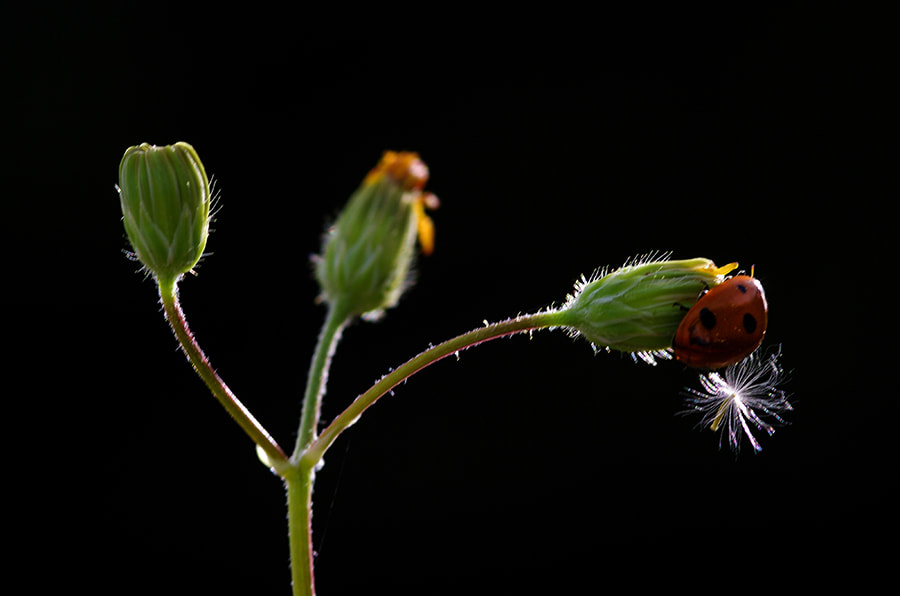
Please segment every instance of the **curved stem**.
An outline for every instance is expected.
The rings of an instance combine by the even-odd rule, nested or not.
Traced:
[[[175,281],[157,280],[162,304],[166,317],[178,340],[179,344],[195,370],[224,408],[249,436],[265,453],[271,462],[287,462],[287,456],[275,441],[239,400],[213,369],[208,359],[199,346],[189,328],[178,298]]]
[[[562,311],[549,311],[535,314],[521,316],[485,326],[471,331],[426,350],[391,372],[359,397],[338,416],[329,425],[309,446],[302,454],[298,461],[302,466],[313,467],[321,460],[327,450],[344,430],[356,422],[365,410],[381,397],[413,375],[430,365],[450,355],[487,341],[514,334],[542,328],[561,326],[563,317]]]

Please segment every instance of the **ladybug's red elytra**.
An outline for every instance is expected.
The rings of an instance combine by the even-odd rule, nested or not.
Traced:
[[[716,369],[728,366],[741,360],[755,350],[763,340],[767,324],[767,303],[762,285],[758,280],[750,276],[738,275],[727,280],[704,293],[686,314],[677,329],[673,343],[674,354],[677,359],[692,368]]]

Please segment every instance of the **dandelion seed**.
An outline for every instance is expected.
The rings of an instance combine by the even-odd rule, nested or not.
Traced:
[[[720,433],[720,449],[726,436],[729,447],[737,453],[744,434],[756,452],[762,449],[753,432],[753,428],[771,436],[775,431],[774,424],[786,424],[782,414],[793,409],[786,397],[785,391],[779,388],[786,376],[778,361],[781,355],[780,347],[770,353],[762,354],[757,350],[741,361],[726,368],[724,373],[711,372],[700,375],[701,390],[686,388],[685,396],[691,411],[698,411],[702,415],[700,425]]]

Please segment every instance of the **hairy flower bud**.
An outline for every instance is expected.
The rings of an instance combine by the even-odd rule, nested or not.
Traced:
[[[316,260],[316,275],[324,300],[341,309],[347,317],[363,315],[374,319],[386,309],[394,306],[408,285],[409,273],[415,254],[415,243],[417,235],[426,254],[431,252],[433,245],[433,225],[424,212],[424,206],[436,207],[436,198],[422,190],[428,178],[428,168],[415,153],[386,151],[377,167],[372,169],[352,196],[325,238],[321,255]]]
[[[703,290],[721,283],[727,273],[737,267],[737,262],[719,268],[710,260],[702,258],[684,260],[666,260],[648,261],[627,265],[611,273],[598,275],[579,284],[561,312],[564,324],[583,336],[594,345],[626,352],[650,352],[664,350],[671,347],[673,338],[685,313],[697,300]]]
[[[211,196],[210,185],[202,163],[191,145],[179,141],[173,145],[156,146],[145,143],[127,149],[119,166],[119,192],[124,224],[130,242],[139,261],[162,282],[173,283],[194,267],[202,255],[207,241]]]

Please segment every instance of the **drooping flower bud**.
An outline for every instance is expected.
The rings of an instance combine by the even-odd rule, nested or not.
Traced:
[[[372,169],[352,196],[325,238],[321,255],[316,260],[316,275],[325,301],[338,308],[348,317],[363,315],[375,319],[386,309],[395,306],[409,282],[409,271],[415,256],[415,242],[418,235],[424,253],[429,254],[433,247],[433,225],[424,212],[425,205],[432,208],[438,205],[435,196],[422,191],[428,178],[428,168],[415,153],[386,151],[377,167]]]
[[[173,145],[156,146],[145,143],[127,149],[119,166],[119,192],[124,224],[130,242],[139,260],[160,282],[173,283],[194,267],[202,255],[207,241],[211,196],[210,185],[202,163],[192,146],[182,141]]]
[[[575,294],[570,296],[561,313],[563,323],[596,346],[627,352],[651,352],[665,350],[671,347],[674,336],[685,313],[697,300],[703,291],[722,282],[726,274],[738,266],[735,262],[718,268],[711,260],[703,258],[684,260],[656,260],[627,265],[610,273],[596,276],[577,285]]]

